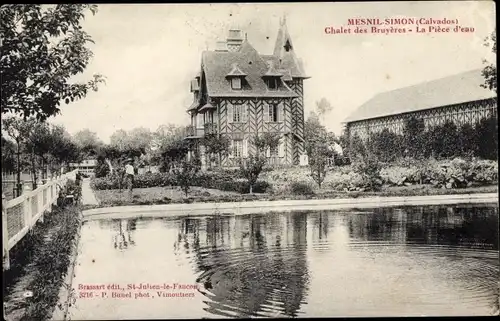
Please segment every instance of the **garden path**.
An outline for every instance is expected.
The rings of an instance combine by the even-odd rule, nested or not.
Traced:
[[[82,204],[85,205],[97,205],[98,203],[97,199],[96,199],[95,195],[90,186],[90,179],[86,178],[82,180]]]

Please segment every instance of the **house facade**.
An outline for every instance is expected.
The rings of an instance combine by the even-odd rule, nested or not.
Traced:
[[[454,122],[458,127],[467,124],[474,125],[483,118],[487,118],[497,113],[497,100],[496,93],[482,86],[484,80],[480,68],[447,77],[378,94],[356,110],[344,122],[346,134],[350,137],[357,136],[365,141],[373,134],[381,131],[386,128],[397,134],[403,134],[405,121],[411,117],[423,120],[426,129],[437,126],[449,121]]]
[[[304,105],[303,92],[305,76],[302,63],[296,56],[291,38],[287,30],[286,21],[281,20],[273,54],[263,55],[257,52],[240,30],[235,29],[229,30],[227,41],[217,43],[217,48],[213,51],[206,51],[202,53],[200,73],[191,82],[191,91],[194,97],[193,103],[188,109],[191,119],[186,139],[194,140],[195,151],[201,156],[202,163],[206,161],[204,148],[200,142],[206,134],[225,135],[230,141],[229,155],[222,158],[222,165],[227,167],[238,166],[240,160],[256,154],[256,149],[252,142],[255,135],[270,133],[280,137],[279,147],[274,150],[267,149],[268,163],[276,165],[288,165],[299,164],[300,156],[305,152],[304,141]]]

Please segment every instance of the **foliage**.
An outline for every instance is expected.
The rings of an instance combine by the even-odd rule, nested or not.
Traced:
[[[416,117],[411,117],[405,121],[403,135],[404,144],[405,150],[405,155],[414,158],[418,158],[423,156],[423,152],[425,144],[426,144],[424,132],[425,132],[425,125],[423,119],[415,118]]]
[[[497,72],[496,63],[494,62],[484,67],[482,74],[485,79],[485,83],[481,86],[497,92]],[[492,53],[496,55],[496,28],[492,33],[490,37],[485,40],[485,46],[492,46]],[[486,61],[483,62],[487,63]]]
[[[89,10],[94,14],[97,10],[97,5],[79,4],[60,4],[47,7],[40,5],[7,4],[0,7],[1,21],[0,25],[2,57],[0,61],[0,74],[2,79],[1,90],[1,108],[2,114],[10,112],[25,118],[33,116],[39,120],[43,120],[58,113],[61,100],[67,104],[86,96],[89,90],[97,91],[98,84],[104,81],[101,75],[94,75],[93,79],[84,83],[71,82],[74,76],[84,71],[92,56],[92,51],[85,46],[89,42],[93,42],[90,36],[82,29],[81,22],[84,18],[85,11]]]
[[[196,176],[190,181],[190,186],[197,186],[212,189],[216,189],[224,191],[232,191],[240,193],[248,193],[249,189],[249,185],[247,181],[242,178],[239,172],[237,176],[231,171],[212,171],[210,172],[198,172]],[[169,186],[179,186],[175,173],[145,173],[147,174],[135,175],[134,180],[134,188],[164,187]],[[95,190],[120,189],[120,179],[118,173],[101,178],[93,178],[91,181],[91,187]],[[253,186],[253,193],[264,193],[270,184],[264,181],[256,181]]]
[[[321,125],[315,113],[311,113],[305,124],[305,146],[308,157],[312,177],[321,189],[322,183],[326,175],[329,164],[329,161],[333,156],[336,160],[339,156],[332,147],[339,142],[333,133],[329,133],[323,125]]]
[[[252,194],[253,192],[253,187],[256,182],[266,163],[266,158],[260,155],[258,156],[251,155],[245,160],[240,162],[240,169],[241,175],[248,181],[249,189],[249,193]]]
[[[174,168],[173,173],[177,183],[181,188],[184,191],[186,198],[190,189],[191,183],[196,180],[196,177],[198,174],[199,167],[191,162],[187,161],[182,161],[180,168]]]
[[[441,159],[457,157],[479,157],[485,159],[498,159],[498,123],[496,114],[478,121],[475,125],[465,124],[459,127],[451,121],[427,129],[423,128],[423,121],[412,118],[407,121],[403,135],[396,134],[387,129],[371,135],[369,139],[364,141],[356,135],[349,140],[343,135],[340,140],[342,145],[348,145],[347,152],[352,162],[361,161],[372,154],[381,162],[393,162],[405,157],[412,159],[422,159],[430,157]]]
[[[254,146],[256,147],[257,153],[256,157],[260,157],[261,154],[265,154],[267,148],[274,149],[278,147],[280,143],[280,136],[269,132],[266,132],[261,134],[257,134],[253,137],[251,141]]]
[[[74,134],[73,139],[75,143],[81,151],[85,156],[83,157],[92,157],[96,156],[99,150],[103,146],[103,142],[98,138],[97,133],[93,132],[88,129],[83,129]]]
[[[2,171],[7,172],[14,172],[16,169],[16,147],[14,143],[7,139],[2,135],[1,138],[1,165]]]
[[[491,117],[481,120],[476,126],[479,144],[478,147],[477,156],[485,159],[498,160],[498,120],[496,115]]]
[[[218,164],[220,165],[221,158],[228,155],[229,151],[230,142],[229,138],[223,135],[211,134],[206,134],[203,138],[201,142],[202,145],[205,146],[207,155],[208,155],[210,165],[215,160],[215,156],[219,157],[218,158]]]
[[[316,109],[319,116],[322,117],[324,123],[324,120],[325,116],[333,110],[333,106],[331,104],[327,99],[323,97],[321,100],[316,102]]]
[[[311,176],[318,185],[320,189],[326,176],[328,168],[328,158],[331,157],[332,153],[326,144],[319,142],[315,143],[315,144],[308,146],[309,152],[310,153],[309,160],[309,164],[311,172]]]
[[[403,139],[402,137],[387,129],[383,129],[382,131],[373,135],[370,140],[368,149],[382,162],[391,162],[395,160],[403,155],[403,151],[401,147],[403,146]]]
[[[381,167],[380,163],[377,158],[371,155],[353,165],[355,172],[359,173],[363,182],[362,187],[361,185],[363,191],[380,191],[382,184],[382,180],[380,174]]]
[[[290,185],[290,189],[293,194],[298,195],[313,195],[314,193],[313,189],[311,185],[305,182],[292,182]]]
[[[99,178],[107,176],[110,172],[110,170],[109,166],[102,157],[98,157],[95,169],[95,177]]]

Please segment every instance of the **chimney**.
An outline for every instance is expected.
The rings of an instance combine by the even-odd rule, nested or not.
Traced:
[[[238,29],[231,29],[230,28],[229,33],[227,40],[227,44],[228,50],[234,52],[238,51],[243,41],[242,35],[242,31]]]
[[[218,41],[217,40],[216,45],[215,51],[222,52],[226,52],[228,51],[228,47],[226,42],[224,41]]]

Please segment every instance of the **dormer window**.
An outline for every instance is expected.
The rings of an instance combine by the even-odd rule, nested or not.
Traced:
[[[237,63],[233,63],[231,71],[226,75],[226,77],[230,82],[231,88],[234,90],[241,90],[242,88],[242,84],[243,80],[246,75],[239,67]]]
[[[271,77],[267,79],[267,83],[269,91],[270,90],[278,90],[280,81],[278,77]]]
[[[233,90],[241,90],[241,78],[239,77],[235,77],[231,79],[231,86]]]
[[[268,68],[267,72],[263,75],[263,78],[267,84],[268,90],[278,90],[280,86],[281,82],[281,78],[283,75],[280,71],[276,70],[274,66],[273,61],[268,61]]]

